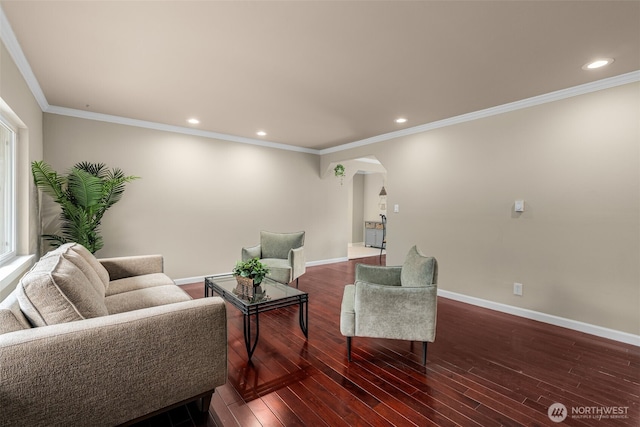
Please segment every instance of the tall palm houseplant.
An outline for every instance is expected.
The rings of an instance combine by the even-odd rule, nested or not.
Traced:
[[[99,229],[103,216],[107,210],[121,199],[127,183],[139,178],[135,176],[125,176],[122,170],[117,168],[108,169],[105,164],[84,162],[78,163],[72,167],[66,176],[58,174],[52,167],[43,161],[34,161],[31,166],[34,181],[37,187],[52,197],[54,201],[60,205],[62,211],[60,215],[61,225],[60,234],[45,234],[41,236],[54,247],[70,242],[80,243],[93,253],[103,247],[103,240]]]

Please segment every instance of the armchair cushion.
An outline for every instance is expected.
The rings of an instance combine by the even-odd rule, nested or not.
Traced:
[[[289,255],[289,251],[294,248],[298,248],[304,245],[304,232],[284,233],[277,233],[265,231],[261,231],[261,258],[276,258],[287,259]]]
[[[281,283],[289,283],[291,280],[291,265],[287,259],[271,258],[268,258],[259,260],[263,263],[269,268],[269,273],[267,276],[271,279]]]
[[[401,271],[401,285],[410,287],[417,286],[433,285],[437,283],[437,260],[433,257],[427,257],[419,252],[416,246],[413,246],[410,250],[407,255]]]

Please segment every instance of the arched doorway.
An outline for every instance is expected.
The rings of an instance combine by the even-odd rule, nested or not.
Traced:
[[[333,162],[328,167],[333,171],[339,165],[344,166],[344,177],[339,177],[347,188],[348,194],[348,200],[346,212],[349,224],[347,240],[348,244],[348,259],[379,255],[381,250],[382,222],[381,215],[387,215],[386,192],[382,190],[386,183],[387,171],[378,159],[374,155]]]

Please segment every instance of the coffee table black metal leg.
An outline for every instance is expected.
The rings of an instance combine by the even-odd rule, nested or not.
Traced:
[[[305,338],[308,338],[308,300],[307,302],[303,301],[300,301],[299,316],[299,321],[301,329],[305,336]]]
[[[259,337],[259,313],[257,312],[255,313],[256,327],[256,333],[253,342],[251,336],[251,314],[247,314],[243,316],[244,320],[244,334],[245,344],[248,355],[248,360],[251,361],[252,355],[257,345]]]

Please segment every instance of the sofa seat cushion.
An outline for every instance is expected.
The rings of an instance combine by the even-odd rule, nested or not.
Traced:
[[[269,274],[266,275],[271,279],[281,283],[287,284],[291,281],[292,271],[291,266],[289,263],[288,259],[270,258],[267,258],[259,260],[269,268]]]
[[[37,326],[42,326],[79,320],[107,315],[108,313],[104,299],[104,294],[100,294],[80,267],[76,266],[77,258],[66,257],[64,253],[56,253],[44,257],[33,266],[31,270],[24,275],[17,287],[17,297],[21,309],[32,325]]]
[[[109,314],[121,313],[140,309],[191,300],[191,297],[179,287],[174,284],[167,284],[169,285],[154,286],[111,295],[106,297],[105,302]]]
[[[129,277],[112,281],[109,285],[106,295],[109,296],[140,289],[142,289],[159,286],[174,285],[174,283],[165,273],[153,273],[139,276]]]

